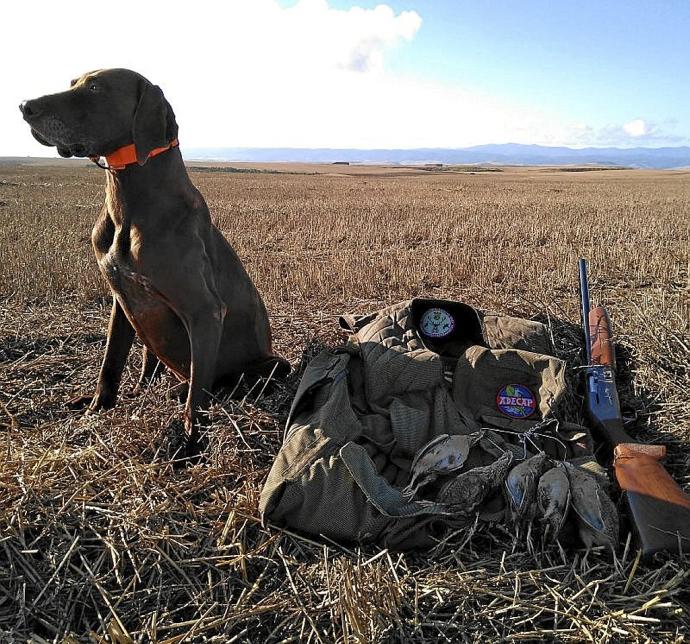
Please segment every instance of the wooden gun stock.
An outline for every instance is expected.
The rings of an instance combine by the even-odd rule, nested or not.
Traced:
[[[611,323],[604,307],[598,306],[590,310],[586,265],[585,259],[580,259],[580,282],[583,330],[585,334],[587,359],[586,378],[586,397],[588,414],[594,427],[614,447],[614,463],[616,478],[625,496],[644,557],[662,551],[690,554],[690,498],[671,477],[659,461],[667,454],[665,446],[637,443],[625,432],[615,381],[615,355]]]
[[[614,463],[616,478],[621,488],[625,493],[628,506],[638,534],[643,555],[650,556],[661,551],[690,553],[690,498],[674,481],[659,461],[665,456],[666,450],[665,446],[634,443],[621,443],[614,448]]]
[[[610,366],[615,372],[615,354],[611,329],[611,324],[606,309],[602,306],[597,306],[589,312],[588,320],[590,332],[591,344],[591,363],[593,364]]]

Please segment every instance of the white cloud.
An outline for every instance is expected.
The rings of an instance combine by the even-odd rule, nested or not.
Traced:
[[[648,136],[654,133],[655,127],[642,119],[638,118],[626,123],[622,127],[623,131],[631,137],[636,138]]]
[[[354,7],[347,11],[332,9],[325,0],[301,0],[294,7],[283,11],[286,29],[282,29],[273,37],[281,38],[286,36],[292,44],[291,55],[302,54],[302,63],[312,67],[328,67],[360,72],[383,71],[385,52],[402,41],[410,41],[418,31],[422,22],[420,17],[415,11],[404,11],[397,15],[388,5],[380,5],[371,10]]]
[[[568,145],[573,145],[577,147],[589,146],[598,147],[619,147],[623,148],[647,146],[667,146],[688,145],[689,139],[674,132],[678,124],[676,120],[670,119],[658,123],[639,118],[622,124],[610,124],[599,127],[595,127],[582,123],[572,124],[569,129],[564,132],[564,139]]]

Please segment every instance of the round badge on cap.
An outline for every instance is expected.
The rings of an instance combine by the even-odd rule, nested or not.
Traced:
[[[523,419],[530,417],[536,411],[537,405],[535,396],[527,386],[519,384],[508,384],[501,388],[497,394],[496,399],[496,403],[500,412],[512,418]]]
[[[421,329],[424,335],[431,338],[444,338],[450,335],[455,330],[455,320],[451,314],[443,308],[434,307],[426,310],[422,316],[420,322]]]

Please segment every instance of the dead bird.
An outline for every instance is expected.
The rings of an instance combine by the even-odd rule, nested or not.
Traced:
[[[507,476],[505,483],[506,495],[508,499],[508,503],[513,520],[518,521],[525,519],[529,521],[534,518],[536,511],[535,499],[539,479],[550,466],[551,462],[549,458],[543,451],[517,464]]]
[[[541,523],[544,525],[544,537],[548,540],[555,540],[559,534],[567,515],[570,504],[570,483],[563,464],[559,463],[544,473],[539,480],[536,494],[537,508]]]
[[[576,517],[580,537],[587,548],[597,545],[609,546],[615,550],[619,535],[619,519],[615,505],[601,485],[594,476],[589,474],[582,469],[569,463],[564,463],[570,486],[571,506]]]
[[[449,474],[462,468],[469,455],[471,449],[481,437],[481,433],[467,435],[455,435],[441,434],[419,449],[411,465],[412,476],[409,483],[401,492],[408,498],[413,498],[418,489],[436,479],[440,474]]]
[[[453,479],[444,484],[439,492],[438,501],[451,506],[454,511],[464,515],[469,515],[487,498],[492,491],[500,486],[508,473],[513,460],[512,452],[506,451],[502,456],[489,465],[476,467],[466,472],[461,472]]]

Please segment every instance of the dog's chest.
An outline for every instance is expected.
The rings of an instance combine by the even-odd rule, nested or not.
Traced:
[[[113,290],[118,294],[124,296],[129,293],[135,297],[140,294],[150,298],[153,291],[153,287],[150,281],[139,268],[137,259],[133,253],[136,249],[136,236],[132,234],[131,227],[117,226],[106,210],[95,226],[92,236],[93,245],[100,270]]]
[[[94,232],[93,242],[100,270],[108,282],[113,292],[117,296],[130,319],[133,323],[138,318],[145,317],[150,309],[158,299],[158,294],[151,281],[140,268],[138,259],[132,252],[132,240],[128,231],[113,226],[111,222],[107,222],[111,225],[102,226]]]
[[[98,262],[102,272],[110,284],[112,292],[117,299],[130,323],[143,343],[181,379],[189,378],[189,350],[184,329],[175,314],[168,306],[150,279],[139,272],[114,249],[98,258]]]
[[[156,293],[151,281],[145,276],[133,268],[133,266],[115,250],[104,254],[99,260],[99,265],[111,288],[123,296],[128,295],[136,297],[141,296],[149,298]]]

